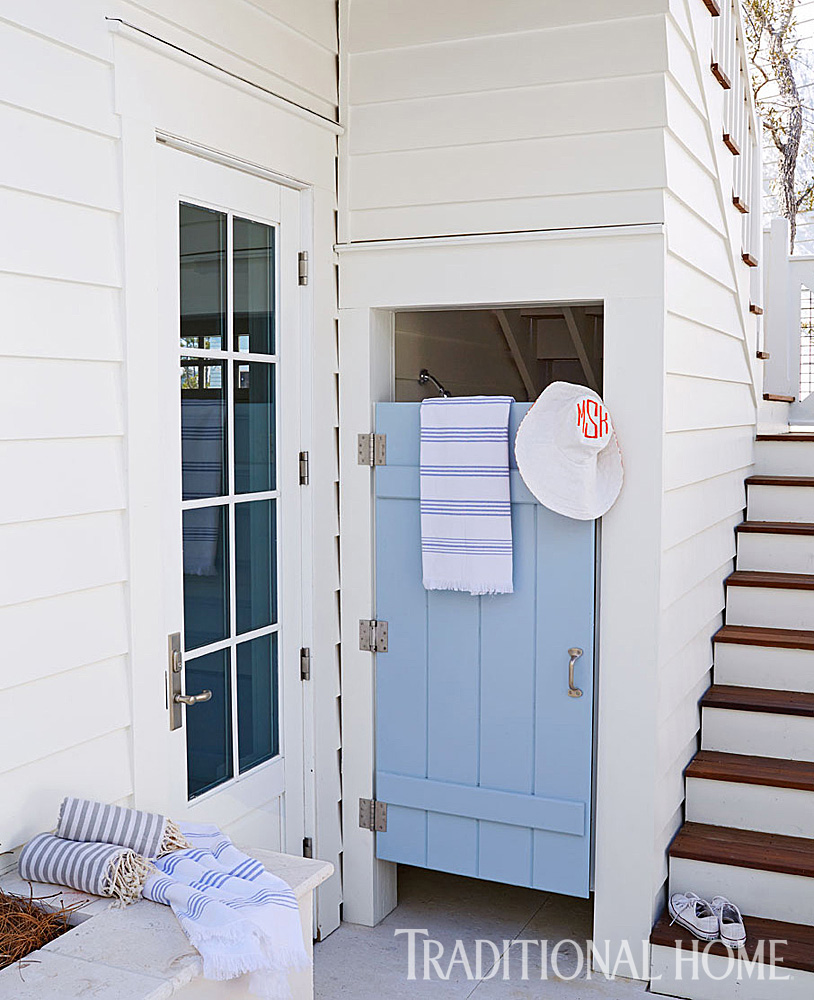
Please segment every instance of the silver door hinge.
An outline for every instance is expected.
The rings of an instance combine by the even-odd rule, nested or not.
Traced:
[[[304,486],[309,484],[310,470],[310,457],[308,451],[301,451],[299,454],[299,485]]]
[[[359,465],[378,466],[386,464],[386,435],[382,434],[369,433],[358,435],[358,447],[357,460]]]
[[[310,648],[306,647],[302,647],[300,650],[300,665],[301,681],[309,681],[311,678],[311,655]]]
[[[369,799],[359,798],[359,824],[360,828],[378,832],[387,832],[387,804],[373,799]]]
[[[313,859],[313,841],[311,837],[303,837],[302,856],[308,859]]]
[[[304,286],[308,284],[309,276],[309,255],[307,251],[301,251],[298,255],[298,283],[300,286]]]
[[[374,619],[359,621],[359,647],[361,651],[380,652],[388,652],[388,622]]]

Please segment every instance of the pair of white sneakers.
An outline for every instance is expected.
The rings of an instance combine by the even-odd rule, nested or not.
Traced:
[[[724,896],[716,896],[710,901],[703,899],[693,892],[672,894],[668,902],[668,907],[673,923],[678,923],[701,940],[710,942],[719,940],[731,948],[736,949],[745,945],[747,937],[742,916],[739,909]]]

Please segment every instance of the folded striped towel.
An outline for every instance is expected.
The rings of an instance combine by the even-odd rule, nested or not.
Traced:
[[[182,836],[177,825],[166,817],[161,815],[67,796],[61,803],[56,836],[67,840],[87,842],[101,842],[127,848],[146,858],[153,858],[190,845]]]
[[[101,896],[112,897],[125,904],[133,902],[140,896],[145,880],[154,869],[150,863],[130,849],[106,843],[67,841],[48,832],[36,836],[24,846],[19,859],[19,873],[26,880],[68,886],[75,889]]]
[[[508,433],[508,422],[512,397],[474,397],[424,399],[420,407],[420,492],[423,580],[425,589],[467,591],[475,595],[511,593],[513,589]]]
[[[146,898],[171,906],[189,940],[202,956],[204,977],[217,980],[230,979],[245,973],[251,973],[249,988],[256,995],[272,1000],[289,997],[288,972],[308,967],[309,961],[304,945],[297,901],[288,883],[266,871],[261,863],[241,853],[215,825],[181,824],[182,833],[196,846],[159,858],[156,862],[157,871],[147,879],[143,891]]]

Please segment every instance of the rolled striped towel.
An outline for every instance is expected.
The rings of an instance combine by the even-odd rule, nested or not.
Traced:
[[[31,881],[63,885],[100,896],[114,897],[124,904],[133,902],[140,897],[146,878],[154,871],[154,866],[130,849],[107,843],[81,842],[66,840],[49,833],[44,833],[34,837],[22,850],[19,861],[19,871],[22,878]]]
[[[57,837],[72,841],[104,843],[127,848],[146,858],[153,858],[190,846],[175,823],[161,815],[66,796],[61,805],[56,833]]]

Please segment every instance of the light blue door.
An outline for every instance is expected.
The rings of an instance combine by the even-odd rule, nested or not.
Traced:
[[[382,859],[578,896],[588,896],[590,882],[595,560],[595,524],[563,518],[540,505],[527,490],[514,466],[511,473],[514,594],[478,597],[463,593],[426,591],[422,585],[419,498],[419,403],[385,403],[377,406],[376,433],[386,434],[387,465],[376,467],[376,526],[377,618],[388,622],[388,651],[377,654],[377,731],[376,798],[387,803],[387,831],[377,834],[377,856]],[[582,697],[569,696],[569,649],[583,649],[573,672]],[[512,404],[510,441],[529,405]]]

